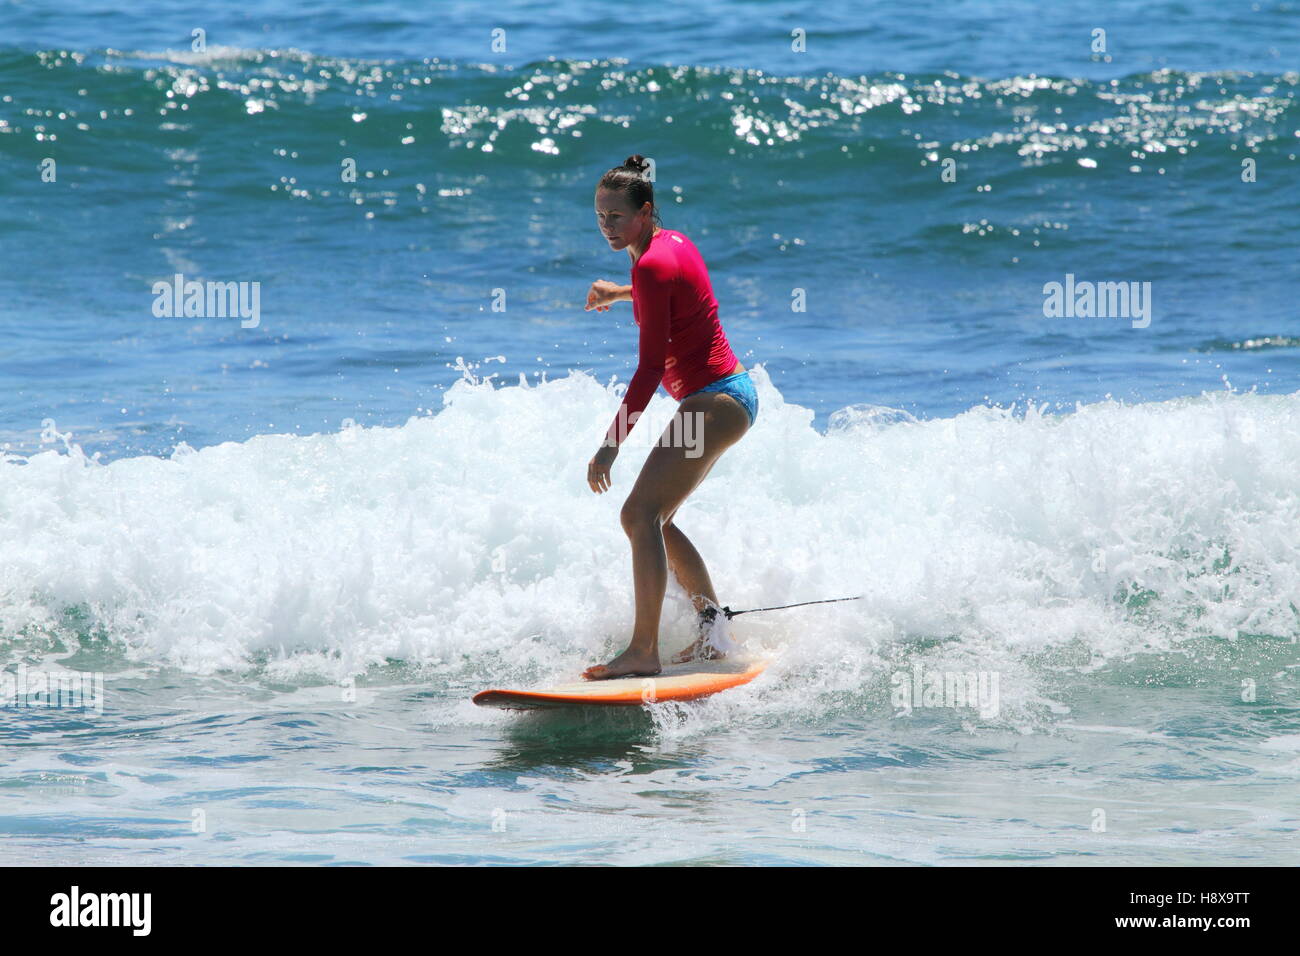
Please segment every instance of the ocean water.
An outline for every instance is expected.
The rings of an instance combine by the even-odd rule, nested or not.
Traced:
[[[180,14],[170,5],[0,3],[0,484],[0,690],[32,677],[88,676],[100,707],[0,706],[0,858],[9,863],[192,864],[1292,864],[1300,825],[1300,318],[1298,311],[1300,4],[1107,3],[697,4],[688,12],[581,4],[326,3],[308,8],[278,2]],[[622,648],[632,624],[630,556],[617,511],[648,449],[635,440],[614,465],[615,495],[592,496],[584,472],[636,363],[630,311],[583,312],[590,281],[628,274],[594,227],[591,198],[599,174],[634,151],[654,158],[664,225],[688,233],[706,256],[726,331],[760,390],[760,419],[678,513],[733,609],[861,594],[861,600],[741,616],[732,633],[771,665],[754,683],[701,702],[606,713],[514,715],[472,706],[476,689],[559,682]],[[258,319],[157,316],[155,282],[258,282]],[[1048,282],[1139,282],[1147,315],[1045,316]],[[691,609],[671,582],[661,636],[666,652],[689,641]],[[641,432],[672,411],[660,393]],[[968,675],[983,696],[953,700]]]

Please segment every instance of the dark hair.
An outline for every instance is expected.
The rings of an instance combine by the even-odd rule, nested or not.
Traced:
[[[651,202],[653,221],[662,227],[658,207],[654,200],[654,191],[652,182],[643,175],[650,167],[650,162],[639,153],[628,157],[622,165],[609,170],[602,176],[597,189],[606,189],[623,193],[634,209],[639,212],[645,202]]]

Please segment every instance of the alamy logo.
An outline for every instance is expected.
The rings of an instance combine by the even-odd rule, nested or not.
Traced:
[[[976,708],[982,718],[989,719],[997,716],[1000,709],[999,672],[984,672],[924,671],[921,662],[913,664],[913,673],[895,672],[891,677],[891,703],[904,714],[910,714],[913,708]]]
[[[102,672],[55,671],[29,670],[25,664],[19,664],[14,671],[0,670],[0,707],[39,708],[73,708],[93,710],[98,714],[103,714],[104,694],[104,676]]]
[[[1052,281],[1044,284],[1042,289],[1044,297],[1043,316],[1050,318],[1073,317],[1086,318],[1129,318],[1133,328],[1145,328],[1150,325],[1152,316],[1152,282],[1095,282],[1084,280],[1076,281],[1074,274],[1066,274],[1064,283]]]
[[[69,893],[57,893],[50,898],[51,907],[50,924],[56,927],[132,927],[134,936],[149,936],[151,929],[151,893],[93,893],[81,894],[78,886],[73,885]]]
[[[155,317],[199,317],[214,318],[241,317],[241,328],[256,328],[260,323],[260,281],[226,282],[187,280],[179,273],[170,281],[161,280],[153,284],[152,292],[155,297],[152,309]]]
[[[603,441],[604,445],[611,446],[617,443],[623,448],[660,446],[684,448],[686,458],[699,458],[703,453],[704,412],[673,412],[670,420],[664,424],[658,415],[647,411],[628,413],[626,404],[620,404],[615,422]],[[639,430],[631,430],[640,420],[645,422]]]

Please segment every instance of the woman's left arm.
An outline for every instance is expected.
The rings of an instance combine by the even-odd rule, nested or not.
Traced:
[[[619,448],[645,409],[663,377],[666,366],[671,314],[672,287],[676,274],[675,263],[657,262],[646,266],[637,276],[636,288],[637,312],[640,322],[638,366],[600,448],[589,464],[588,481],[594,492],[601,493],[610,487],[610,470]]]

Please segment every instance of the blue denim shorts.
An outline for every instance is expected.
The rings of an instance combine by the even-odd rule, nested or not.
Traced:
[[[707,392],[722,392],[732,397],[742,405],[747,413],[751,427],[756,419],[758,407],[758,397],[753,382],[746,370],[717,380],[691,393],[691,395]]]

